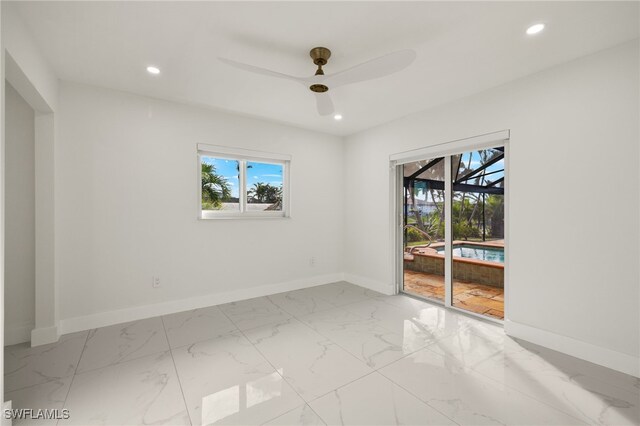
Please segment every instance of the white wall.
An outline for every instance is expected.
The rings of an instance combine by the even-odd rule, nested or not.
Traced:
[[[15,9],[15,5],[10,2],[1,2],[2,18],[1,22],[3,46],[27,77],[24,81],[14,81],[9,73],[6,77],[31,105],[41,110],[47,109],[56,110],[58,91],[58,81],[57,77],[37,46]],[[34,94],[33,87],[38,93]],[[32,88],[24,87],[28,85]]]
[[[505,129],[511,129],[510,170],[510,258],[507,332],[638,375],[639,335],[639,181],[638,162],[639,128],[638,45],[635,41],[557,67],[471,97],[363,132],[347,138],[345,162],[346,168],[345,271],[355,279],[390,286],[394,282],[391,258],[389,199],[389,154]]]
[[[1,29],[2,43],[0,51],[2,55],[2,81],[8,81],[35,111],[35,161],[36,165],[35,190],[36,205],[35,268],[35,328],[32,332],[31,343],[35,345],[53,342],[58,339],[57,322],[57,307],[55,287],[54,256],[54,167],[55,123],[54,112],[57,106],[58,86],[58,79],[34,42],[15,10],[12,2],[1,2]],[[4,96],[0,97],[4,115],[5,107]]]
[[[299,286],[339,279],[342,270],[343,194],[342,142],[340,138],[228,114],[102,89],[63,83],[60,90],[58,137],[56,144],[56,264],[62,332],[177,310]],[[196,153],[197,143],[231,146],[292,155],[292,218],[269,220],[196,220],[199,174]],[[161,288],[151,288],[153,275],[161,276]],[[315,267],[308,264],[311,256],[317,258]]]
[[[35,112],[10,84],[6,84],[5,98],[6,104],[5,148],[6,161],[5,170],[5,253],[4,257],[5,267],[5,300],[11,301],[5,306],[5,343],[10,344],[28,341],[35,322],[35,150]]]

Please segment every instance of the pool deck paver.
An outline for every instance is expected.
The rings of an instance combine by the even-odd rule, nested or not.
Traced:
[[[504,289],[477,283],[455,280],[453,282],[453,306],[473,312],[489,316],[500,319],[504,319]],[[408,293],[436,300],[443,301],[445,292],[444,281],[444,276],[424,273],[405,269],[404,274],[404,291]]]

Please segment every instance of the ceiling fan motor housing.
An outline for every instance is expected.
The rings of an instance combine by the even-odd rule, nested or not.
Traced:
[[[313,60],[314,64],[321,66],[326,65],[331,55],[331,51],[327,48],[323,47],[316,47],[310,50],[310,55]]]
[[[331,55],[331,51],[327,48],[323,47],[316,47],[310,50],[310,55],[313,60],[314,64],[318,66],[318,68],[315,75],[324,75],[324,70],[323,72],[322,66],[326,65]],[[318,93],[323,93],[328,91],[329,89],[326,85],[320,84],[314,84],[309,87],[311,91]]]

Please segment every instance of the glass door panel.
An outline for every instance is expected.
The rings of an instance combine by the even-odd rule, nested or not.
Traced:
[[[504,148],[495,148],[467,152],[451,157],[451,175],[452,189],[451,212],[452,240],[452,306],[468,311],[500,319],[504,316]]]
[[[444,246],[445,224],[445,157],[441,157],[404,164],[403,170],[403,291],[410,294],[444,303],[445,297],[445,271]]]

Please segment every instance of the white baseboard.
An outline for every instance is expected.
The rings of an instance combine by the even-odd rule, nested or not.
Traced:
[[[33,347],[51,343],[57,342],[59,338],[58,327],[54,326],[48,327],[36,328],[31,331],[31,346]]]
[[[336,273],[317,276],[286,282],[232,291],[146,305],[70,318],[61,320],[59,325],[60,333],[64,334],[138,320],[190,310],[274,294],[321,285],[343,280],[343,273]]]
[[[35,326],[32,322],[28,324],[9,325],[5,324],[4,343],[5,346],[28,342],[31,340],[31,333]]]
[[[504,322],[505,333],[510,336],[534,343],[599,365],[637,377],[640,377],[640,358],[608,349],[551,332],[513,321],[507,320]]]
[[[393,285],[385,283],[379,281],[353,274],[345,273],[344,276],[344,280],[353,284],[387,295],[391,295],[395,294],[395,290]]]

